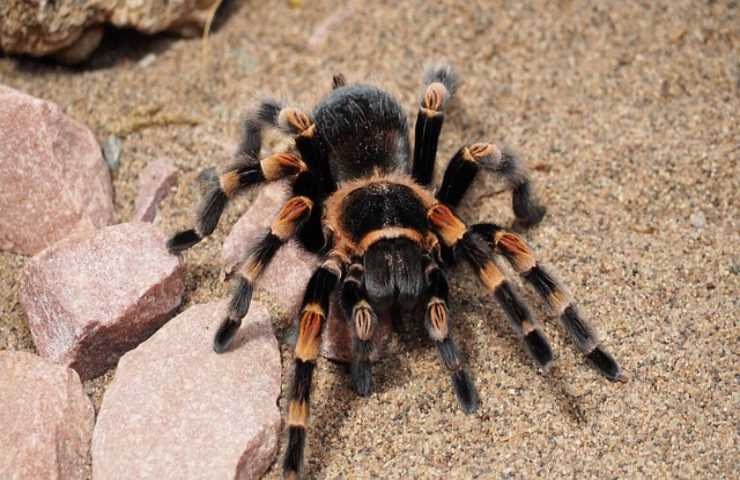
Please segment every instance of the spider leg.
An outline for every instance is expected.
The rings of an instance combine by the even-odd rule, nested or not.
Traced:
[[[224,352],[232,342],[235,334],[241,324],[241,320],[248,312],[255,283],[281,246],[304,224],[309,217],[314,204],[310,198],[303,196],[294,196],[287,200],[277,215],[269,230],[253,248],[238,272],[228,310],[228,314],[219,327],[214,338],[214,350],[219,353]]]
[[[313,370],[318,356],[323,325],[329,313],[330,295],[340,279],[342,270],[342,261],[336,256],[329,256],[327,260],[314,272],[306,287],[299,320],[299,332],[294,354],[294,373],[288,408],[288,443],[283,464],[284,478],[298,478],[304,464],[304,451],[309,413],[309,402]]]
[[[455,92],[458,82],[457,75],[449,65],[436,65],[426,70],[423,79],[423,91],[420,101],[420,106],[415,127],[415,135],[414,154],[412,170],[412,175],[415,180],[422,185],[429,185],[432,180],[439,137],[444,120],[444,107]]]
[[[478,224],[471,227],[471,231],[478,233],[497,254],[506,258],[513,268],[546,302],[554,314],[558,316],[561,322],[578,348],[595,368],[610,380],[620,380],[623,376],[620,367],[612,355],[601,347],[601,343],[595,330],[581,315],[573,299],[555,276],[546,270],[536,259],[533,251],[521,237],[494,224]]]
[[[540,322],[533,317],[525,303],[521,300],[514,288],[497,266],[494,259],[488,251],[488,247],[476,233],[467,229],[466,225],[444,204],[436,204],[428,210],[428,219],[432,227],[440,236],[445,245],[452,249],[461,253],[476,272],[482,284],[491,292],[503,309],[515,331],[522,338],[529,353],[539,367],[546,370],[551,366],[553,359],[553,353],[549,343],[542,330]]]
[[[236,156],[238,160],[224,171],[219,180],[205,196],[197,210],[197,219],[195,227],[178,232],[168,240],[167,247],[171,252],[176,253],[186,250],[198,243],[204,238],[213,233],[229,200],[250,187],[265,182],[275,181],[309,169],[300,155],[295,153],[283,152],[258,159],[262,141],[262,130],[267,125],[277,125],[275,120],[281,111],[281,106],[272,100],[264,100],[256,111],[248,115],[244,123],[244,135]]]
[[[372,388],[372,373],[370,357],[372,346],[371,338],[378,323],[377,315],[370,304],[363,282],[364,266],[356,259],[349,267],[347,275],[342,284],[341,298],[346,317],[351,322],[352,342],[352,361],[351,368],[353,384],[356,392],[362,396],[370,395]]]
[[[444,273],[435,262],[430,261],[425,273],[428,286],[427,291],[428,298],[425,317],[425,326],[430,337],[437,347],[441,361],[450,372],[455,393],[465,413],[473,413],[477,408],[477,392],[469,374],[463,365],[451,334],[451,325],[449,319],[447,303],[448,299],[448,283]]]
[[[458,206],[464,195],[475,179],[480,169],[482,168],[502,177],[512,192],[512,207],[518,222],[524,226],[530,226],[539,223],[546,212],[545,208],[538,203],[532,191],[532,186],[528,171],[514,151],[507,147],[500,149],[495,145],[484,143],[479,143],[463,147],[452,157],[444,174],[442,184],[436,194],[437,199],[441,202],[453,207]]]

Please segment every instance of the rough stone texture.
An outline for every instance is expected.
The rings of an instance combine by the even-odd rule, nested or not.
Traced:
[[[85,0],[81,2],[77,0],[44,1],[40,0],[5,0],[0,6],[0,48],[6,52],[43,56],[60,52],[56,59],[70,63],[78,63],[83,60],[95,49],[102,38],[101,24],[108,23],[120,28],[132,28],[148,34],[169,30],[189,37],[201,33],[211,11],[222,0]]]
[[[90,130],[79,122],[64,115],[58,106],[4,86],[0,85],[0,187],[0,249],[32,255],[65,236],[76,228],[77,224],[87,219],[98,227],[110,223],[113,212],[111,180],[102,158],[99,146]]]
[[[11,480],[38,479],[81,479],[84,475],[94,422],[94,410],[92,404],[84,392],[78,375],[73,370],[53,364],[35,355],[24,352],[0,351],[0,454],[0,478]]]
[[[157,209],[160,203],[169,192],[172,187],[176,185],[177,175],[177,171],[172,162],[168,159],[163,158],[150,161],[140,175],[138,181],[138,191],[136,201],[136,209],[135,218],[140,221],[148,222],[152,222],[156,215]]]
[[[290,322],[294,322],[299,311],[305,288],[313,272],[320,264],[318,258],[301,248],[296,241],[291,240],[280,249],[260,278],[256,290],[265,295],[288,317]],[[289,191],[284,183],[272,183],[264,186],[248,210],[235,224],[224,242],[222,256],[226,275],[230,276],[244,259],[249,250],[267,230],[283,204],[289,197]],[[333,299],[329,318],[322,337],[321,354],[327,358],[346,362],[351,359],[351,333],[336,294]],[[392,328],[391,320],[385,319],[375,333],[374,340],[373,360],[377,360]]]
[[[122,354],[139,344],[169,319],[182,300],[183,287],[183,269],[180,260],[166,251],[163,238],[154,227],[146,223],[127,223],[104,228],[89,235],[77,235],[66,238],[26,262],[21,278],[20,301],[26,313],[30,330],[39,353],[54,362],[74,368],[83,379],[95,377],[114,365]]]
[[[58,62],[68,65],[76,65],[82,63],[88,58],[101,42],[104,34],[104,27],[101,25],[95,25],[86,29],[74,43],[55,52],[52,56]]]
[[[121,359],[113,382],[105,394],[93,438],[93,479],[100,480],[125,478],[150,479],[180,478],[217,479],[225,478],[248,479],[258,478],[270,465],[276,452],[281,423],[277,402],[281,384],[281,368],[278,347],[267,310],[258,303],[254,303],[237,336],[232,350],[220,355],[213,352],[211,343],[214,332],[225,312],[227,301],[196,305],[176,317],[145,342]]]

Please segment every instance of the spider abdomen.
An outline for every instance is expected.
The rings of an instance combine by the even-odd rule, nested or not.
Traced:
[[[328,156],[328,162],[333,176],[338,183],[371,175],[375,171],[387,173],[401,169],[407,171],[409,156],[408,126],[405,113],[396,100],[388,93],[376,87],[356,84],[335,89],[317,105],[313,113],[321,141]]]

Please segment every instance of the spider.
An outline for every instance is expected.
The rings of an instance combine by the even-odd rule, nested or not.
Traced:
[[[348,84],[342,74],[334,76],[332,92],[320,101],[310,115],[296,108],[283,106],[271,99],[265,100],[246,118],[236,163],[225,170],[199,207],[196,227],[175,234],[167,243],[173,254],[191,247],[213,232],[229,199],[255,185],[290,178],[292,194],[238,271],[227,314],[215,334],[213,349],[220,353],[228,349],[249,308],[254,285],[279,248],[293,236],[309,251],[321,256],[323,263],[313,272],[305,291],[298,320],[298,334],[294,352],[294,372],[287,414],[288,442],[283,467],[286,479],[302,476],[312,378],[332,292],[341,288],[341,302],[352,333],[351,377],[355,392],[365,397],[372,392],[371,339],[380,315],[394,315],[423,310],[425,328],[452,380],[453,389],[465,413],[476,411],[479,396],[454,342],[448,308],[447,270],[462,261],[470,265],[485,289],[497,300],[537,366],[546,371],[553,363],[553,352],[541,326],[497,264],[503,258],[547,303],[589,362],[609,380],[622,380],[621,368],[605,349],[562,285],[536,258],[531,248],[518,234],[490,222],[469,226],[453,212],[481,170],[503,177],[512,193],[512,207],[518,223],[527,227],[541,222],[546,210],[536,200],[527,170],[514,152],[485,142],[462,146],[450,160],[436,193],[431,186],[436,154],[446,106],[456,91],[459,78],[449,65],[437,65],[425,70],[415,130],[414,149],[411,153],[407,119],[398,102],[385,90],[365,84]],[[269,126],[294,137],[294,147],[259,159],[262,131]]]

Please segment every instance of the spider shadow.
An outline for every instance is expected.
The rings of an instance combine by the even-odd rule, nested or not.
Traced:
[[[312,442],[315,448],[311,448],[311,442],[305,457],[308,463],[305,468],[309,478],[323,478],[325,470],[332,459],[331,453],[339,449],[342,438],[339,434],[348,422],[357,422],[356,413],[362,409],[363,403],[368,401],[368,397],[362,397],[355,392],[352,382],[349,362],[327,361],[330,366],[325,373],[327,382],[330,382],[329,391],[324,394],[320,403],[316,401],[314,424],[322,426],[320,439],[315,436]],[[386,344],[385,354],[381,359],[373,363],[373,389],[370,398],[409,384],[412,374],[408,366],[398,360],[399,352],[390,350]],[[399,332],[394,330],[389,337],[390,342],[396,344],[396,340],[390,337],[399,337]]]

